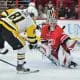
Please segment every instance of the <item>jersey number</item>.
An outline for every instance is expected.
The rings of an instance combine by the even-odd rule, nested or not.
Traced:
[[[20,12],[17,12],[8,17],[14,22],[15,23],[16,23],[24,19],[25,19],[21,14]]]

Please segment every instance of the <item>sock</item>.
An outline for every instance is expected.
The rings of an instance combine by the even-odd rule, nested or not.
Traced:
[[[18,53],[17,56],[17,66],[18,64],[23,65],[25,61],[25,53]]]

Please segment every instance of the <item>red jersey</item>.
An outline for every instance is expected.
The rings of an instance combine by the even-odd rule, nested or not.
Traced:
[[[41,30],[41,38],[45,40],[51,40],[51,44],[53,49],[56,50],[58,49],[62,42],[63,43],[68,37],[64,32],[62,28],[61,29],[59,25],[56,25],[55,29],[53,30],[55,31],[50,31],[49,27],[51,27],[47,24],[43,26]]]

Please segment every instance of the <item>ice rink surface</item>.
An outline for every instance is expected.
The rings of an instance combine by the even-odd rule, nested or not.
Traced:
[[[26,58],[27,64],[26,66],[31,68],[32,69],[38,69],[41,71],[37,73],[25,74],[17,74],[15,67],[13,67],[0,61],[0,80],[80,80],[80,68],[76,69],[68,69],[60,67],[58,67],[53,64],[45,57],[38,51],[36,50],[27,50],[26,54]],[[16,52],[13,52],[13,51],[10,46],[9,47],[6,43],[7,48],[9,48],[10,52],[9,50],[8,54],[4,55],[0,55],[0,59],[6,60],[7,61],[11,63],[16,65]],[[72,54],[75,59],[75,60],[80,66],[80,52],[78,51],[75,52],[74,50],[73,54]]]

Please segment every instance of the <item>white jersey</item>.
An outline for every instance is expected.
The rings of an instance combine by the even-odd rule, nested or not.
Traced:
[[[10,15],[5,18],[2,18],[2,20],[4,20],[5,22],[9,23],[14,29],[18,29],[18,32],[22,33],[21,32],[24,32],[26,28],[34,24],[35,25],[34,22],[28,13],[28,12],[25,13],[24,10],[20,10],[20,9],[15,9],[14,12],[11,13]],[[16,26],[13,25],[16,24]],[[16,26],[18,26],[16,27]]]

